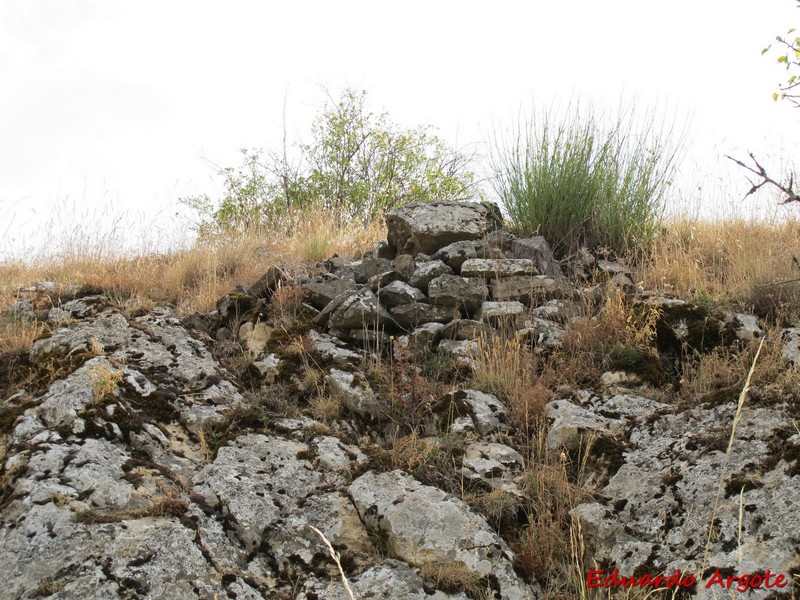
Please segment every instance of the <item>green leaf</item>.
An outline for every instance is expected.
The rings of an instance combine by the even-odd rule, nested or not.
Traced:
[[[777,102],[779,96],[777,92],[776,92],[772,94],[773,101],[775,101]]]
[[[777,62],[780,63],[784,63],[788,64],[788,56],[786,55],[782,55],[777,58]]]
[[[771,45],[768,46],[762,49],[761,54],[762,56],[770,50],[771,46]]]
[[[792,33],[797,30],[796,29],[796,28],[791,28],[787,31],[787,35]]]

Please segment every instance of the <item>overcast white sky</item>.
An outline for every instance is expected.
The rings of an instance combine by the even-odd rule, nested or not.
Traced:
[[[482,142],[521,108],[569,101],[574,95],[614,108],[622,98],[636,98],[644,107],[659,102],[686,123],[688,151],[681,195],[686,200],[694,183],[719,188],[719,181],[733,189],[714,194],[739,198],[747,188],[742,175],[733,182],[723,155],[752,149],[777,164],[797,150],[800,112],[772,102],[770,95],[783,75],[773,56],[761,58],[760,49],[800,20],[800,10],[792,0],[679,0],[664,2],[637,0],[452,2],[441,0],[392,2],[328,1],[257,2],[245,1],[0,0],[0,231],[8,244],[30,247],[33,233],[55,211],[63,221],[67,205],[82,214],[130,213],[138,227],[173,226],[178,197],[219,189],[209,160],[226,167],[239,164],[239,148],[279,146],[285,96],[290,133],[304,134],[323,99],[320,84],[339,91],[345,84],[368,90],[372,108],[386,111],[402,125],[433,124],[449,143]]]

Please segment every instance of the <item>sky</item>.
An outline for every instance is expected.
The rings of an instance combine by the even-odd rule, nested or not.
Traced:
[[[800,9],[792,0],[676,0],[656,3],[639,0],[487,2],[437,0],[393,2],[295,0],[291,2],[175,0],[0,0],[0,254],[27,252],[79,227],[123,227],[131,238],[169,243],[173,234],[186,231],[186,215],[179,198],[206,193],[215,198],[221,189],[215,166],[238,166],[241,148],[279,148],[285,124],[290,141],[308,137],[310,124],[325,100],[324,87],[335,94],[346,86],[367,90],[370,107],[404,126],[433,125],[448,144],[475,145],[486,154],[486,142],[512,125],[521,110],[565,104],[574,99],[611,109],[632,101],[641,109],[659,108],[683,135],[686,158],[672,203],[706,213],[733,210],[749,187],[742,171],[723,157],[728,153],[743,158],[750,149],[779,173],[797,152],[800,111],[770,98],[785,73],[771,54],[761,57],[761,49],[800,21]]]

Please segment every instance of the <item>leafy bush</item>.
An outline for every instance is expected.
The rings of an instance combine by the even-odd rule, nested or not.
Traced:
[[[521,120],[511,138],[495,138],[492,165],[495,174],[494,187],[516,230],[526,235],[536,232],[546,238],[560,255],[575,249],[580,245],[602,246],[621,254],[648,244],[660,229],[664,197],[678,154],[656,132],[652,118],[646,120],[638,130],[634,129],[635,115],[630,111],[608,125],[594,113],[583,114],[580,105],[571,105],[563,119],[554,118],[551,113],[544,113],[541,120]]]
[[[468,169],[471,157],[467,154],[451,149],[427,127],[403,129],[391,121],[386,113],[377,115],[366,110],[366,92],[346,89],[339,100],[328,99],[311,127],[312,143],[299,145],[300,159],[294,164],[288,159],[285,146],[282,153],[243,149],[243,163],[237,168],[220,169],[219,174],[224,178],[225,196],[216,204],[207,196],[184,199],[186,203],[205,217],[201,232],[239,231],[263,225],[273,227],[279,222],[290,225],[291,220],[285,219],[296,209],[323,209],[339,220],[369,220],[398,205],[418,201],[467,199],[472,193],[473,175]]]

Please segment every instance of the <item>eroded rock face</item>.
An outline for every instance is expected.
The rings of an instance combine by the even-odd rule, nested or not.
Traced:
[[[513,571],[514,555],[502,539],[493,531],[482,517],[472,512],[466,504],[436,488],[423,485],[400,470],[386,473],[369,472],[356,479],[347,489],[362,519],[370,530],[384,538],[390,555],[415,566],[459,561],[478,576],[492,579],[499,599],[535,599],[539,595]]]
[[[698,573],[704,557],[709,525],[716,523],[706,562],[709,574],[716,569],[736,573],[751,573],[767,569],[788,574],[797,568],[796,537],[800,522],[800,461],[800,435],[787,428],[792,418],[787,406],[744,406],[730,451],[726,456],[736,409],[735,402],[681,411],[634,395],[587,399],[583,408],[570,408],[571,413],[553,408],[551,413],[564,424],[551,430],[550,444],[573,443],[580,430],[610,432],[621,445],[604,447],[617,464],[609,481],[600,489],[603,501],[579,505],[572,513],[581,520],[582,530],[594,547],[597,559],[617,566],[622,574],[638,571],[668,573],[680,568],[685,573]],[[713,590],[699,589],[700,597],[710,597]],[[763,598],[767,590],[750,592]],[[714,510],[719,489],[719,503]]]

